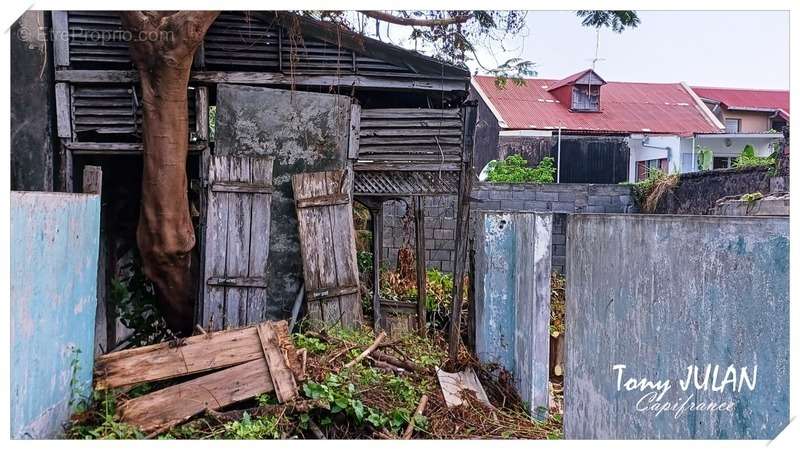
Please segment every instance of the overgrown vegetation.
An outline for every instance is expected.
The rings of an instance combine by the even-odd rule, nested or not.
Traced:
[[[479,365],[466,350],[461,350],[458,361],[448,361],[444,337],[438,333],[428,339],[411,334],[385,341],[378,347],[381,351],[409,361],[416,369],[399,371],[380,369],[369,357],[348,368],[344,366],[374,341],[374,333],[368,328],[353,330],[334,327],[318,331],[307,330],[293,335],[295,346],[308,350],[307,379],[300,387],[300,399],[292,403],[278,404],[273,394],[266,394],[231,407],[228,411],[210,411],[170,430],[161,431],[152,436],[161,439],[275,439],[324,437],[332,439],[387,438],[401,436],[408,425],[422,396],[428,395],[428,406],[421,415],[414,416],[414,436],[418,438],[449,439],[476,438],[509,438],[540,439],[561,437],[561,416],[555,413],[547,422],[537,422],[529,416],[511,384],[511,377],[497,367]],[[115,414],[118,402],[147,393],[152,387],[144,386],[126,393],[97,393],[88,408],[75,414],[67,433],[68,437],[78,439],[136,439],[145,437],[143,433],[119,421]],[[463,405],[447,409],[435,375],[435,366],[455,371],[471,366],[478,375],[494,407],[490,408],[467,395]]]
[[[635,199],[641,210],[646,213],[654,213],[662,196],[677,185],[679,180],[678,174],[668,174],[659,169],[653,168],[648,171],[648,178],[633,184],[633,191]]]
[[[431,267],[427,270],[426,285],[426,297],[425,301],[427,313],[427,321],[430,327],[442,331],[449,322],[454,285],[453,275]],[[386,269],[381,272],[381,297],[389,300],[411,302],[416,302],[417,294],[416,277],[412,274],[404,274],[399,271]],[[467,308],[467,296],[465,290],[464,297],[464,308]]]
[[[490,162],[487,177],[487,181],[495,183],[553,183],[556,170],[554,166],[554,160],[551,156],[543,158],[536,167],[528,167],[528,161],[519,155],[510,155],[502,160]]]
[[[566,305],[565,290],[566,280],[564,276],[554,271],[551,275],[551,291],[550,314],[550,334],[555,337],[565,332],[565,321]]]
[[[167,327],[166,322],[158,307],[154,288],[152,283],[143,273],[138,253],[134,252],[133,257],[123,264],[120,271],[124,275],[111,281],[109,297],[111,305],[115,308],[116,314],[122,324],[133,332],[127,342],[127,347],[137,347],[164,341],[174,337]]]

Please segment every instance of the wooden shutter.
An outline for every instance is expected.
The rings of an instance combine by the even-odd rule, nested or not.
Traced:
[[[294,174],[292,179],[299,226],[308,318],[315,322],[336,323],[350,327],[360,324],[362,320],[352,207],[351,190],[352,180],[351,171],[339,171]]]
[[[258,323],[264,320],[267,300],[267,262],[269,250],[273,159],[268,157],[225,155],[212,156],[209,171],[207,223],[205,230],[205,265],[204,270],[205,290],[202,321],[203,325],[214,330]]]

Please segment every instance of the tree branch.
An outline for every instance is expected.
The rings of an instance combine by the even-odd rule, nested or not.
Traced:
[[[396,16],[392,14],[379,11],[358,11],[362,14],[373,19],[403,26],[418,26],[423,27],[446,26],[456,24],[464,23],[473,18],[473,14],[469,13],[463,15],[455,16],[449,18],[433,19],[416,19]]]

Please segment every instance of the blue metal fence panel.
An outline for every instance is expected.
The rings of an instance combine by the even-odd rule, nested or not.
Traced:
[[[789,218],[760,218],[697,216],[573,215],[568,222],[565,400],[565,437],[579,439],[679,439],[772,439],[787,425],[789,417]]]
[[[57,436],[76,401],[90,393],[91,389],[100,211],[100,198],[95,195],[32,192],[11,192],[11,434],[13,438],[40,438]]]
[[[482,362],[498,363],[512,374],[522,399],[530,405],[531,412],[544,416],[548,408],[549,336],[552,214],[523,212],[481,212],[476,225],[475,254],[475,342],[477,355]]]

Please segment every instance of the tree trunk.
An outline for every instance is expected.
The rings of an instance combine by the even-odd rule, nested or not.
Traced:
[[[142,259],[144,273],[154,284],[159,305],[171,329],[175,332],[189,334],[192,328],[193,311],[190,252],[196,243],[189,209],[186,166],[188,151],[188,122],[187,89],[194,52],[202,41],[207,30],[219,13],[187,11],[175,12],[133,11],[120,13],[123,25],[131,34],[131,55],[140,75],[143,110],[143,157],[142,200],[137,231],[137,240]]]

